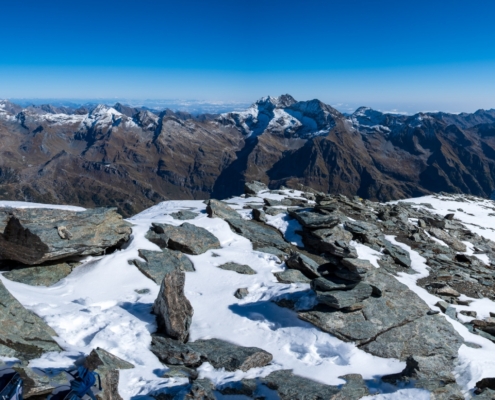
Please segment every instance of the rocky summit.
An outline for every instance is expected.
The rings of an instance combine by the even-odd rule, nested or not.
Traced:
[[[475,196],[445,193],[384,203],[312,190],[296,190],[282,186],[275,190],[260,181],[247,182],[244,195],[225,199],[164,201],[124,221],[115,209],[99,208],[75,211],[48,205],[21,203],[0,209],[0,364],[17,370],[25,382],[25,396],[44,396],[69,382],[62,371],[69,365],[83,365],[101,374],[102,390],[97,394],[99,399],[279,399],[286,400],[431,399],[441,400],[495,399],[495,202]],[[302,105],[287,97],[264,100],[275,114],[313,113],[318,128],[338,123],[338,114],[318,104]],[[289,119],[293,126],[283,132],[309,140],[312,130]],[[261,118],[244,123],[253,135],[263,135],[266,129]]]
[[[256,180],[273,189],[283,185],[297,189],[302,185],[321,191],[382,201],[401,199],[444,191],[490,197],[495,185],[495,110],[480,110],[472,114],[420,113],[411,116],[383,113],[363,106],[347,116],[318,100],[298,101],[289,95],[261,98],[245,111],[211,115],[195,115],[167,110],[161,112],[117,105],[100,105],[77,109],[53,107],[49,105],[22,107],[0,100],[0,199],[78,205],[85,207],[114,206],[125,216],[129,217],[163,200],[222,198],[242,194],[245,183]],[[186,220],[189,210],[184,209],[177,218]]]

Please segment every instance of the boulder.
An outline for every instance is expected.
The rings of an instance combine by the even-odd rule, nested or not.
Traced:
[[[57,387],[67,383],[67,375],[63,372],[48,375],[41,370],[27,367],[14,366],[12,369],[19,374],[23,382],[23,398],[27,398],[31,397],[38,398],[45,398]]]
[[[161,251],[138,250],[139,254],[146,262],[136,259],[132,261],[140,271],[147,277],[151,279],[157,284],[161,284],[166,274],[173,271],[178,270],[189,272],[195,271],[193,264],[183,253],[165,248]]]
[[[187,210],[180,210],[178,211],[170,214],[174,219],[181,220],[189,220],[194,219],[200,214]]]
[[[466,249],[467,251],[466,245],[456,238],[455,238],[445,231],[441,229],[437,228],[430,228],[428,232],[434,237],[443,241],[453,249],[456,251],[462,252],[466,252]]]
[[[198,340],[188,344],[193,349],[201,354],[203,358],[209,362],[213,367],[218,369],[223,368],[227,371],[234,371],[239,369],[245,372],[252,368],[264,367],[272,361],[272,355],[264,350],[254,347],[243,347],[218,339],[210,339],[206,340]]]
[[[152,335],[152,339],[150,349],[159,359],[162,362],[169,365],[183,365],[187,367],[198,367],[201,363],[201,353],[195,350],[187,344],[182,343],[176,340],[166,337],[158,335]]]
[[[178,269],[166,273],[161,285],[159,294],[153,305],[153,313],[157,316],[158,332],[163,333],[182,342],[187,341],[189,334],[189,329],[192,321],[193,309],[189,301],[184,295],[185,273]]]
[[[481,394],[483,392],[487,389],[495,391],[495,378],[484,378],[482,379],[476,383],[476,387],[475,391],[477,394]]]
[[[298,209],[294,210],[290,210],[289,214],[299,222],[304,228],[312,230],[320,229],[325,228],[332,228],[341,223],[341,216],[337,215],[327,214],[322,214],[314,212],[308,209]]]
[[[250,182],[246,182],[244,186],[244,191],[246,195],[255,195],[261,191],[268,190],[268,187],[264,183],[257,181],[252,181]]]
[[[382,252],[391,256],[395,262],[404,267],[409,268],[411,267],[411,263],[410,256],[408,252],[402,248],[389,242],[386,240],[384,240],[385,247]]]
[[[169,365],[166,367],[170,368],[161,376],[164,378],[173,378],[175,379],[186,378],[190,381],[196,380],[200,374],[194,369],[183,366],[178,365]]]
[[[76,268],[81,263],[61,262],[51,262],[53,263],[44,264],[40,266],[17,266],[12,270],[3,274],[4,277],[12,281],[18,282],[34,286],[52,286],[70,274],[74,268]]]
[[[317,299],[320,304],[324,304],[337,310],[344,309],[351,307],[357,303],[360,303],[371,296],[373,292],[373,288],[368,284],[360,282],[351,289],[349,290],[336,290],[321,292],[317,291]]]
[[[154,223],[152,225],[152,233],[146,238],[163,248],[165,243],[169,249],[180,251],[187,254],[198,255],[212,249],[217,249],[221,247],[217,238],[206,229],[190,224],[186,222],[179,226],[175,226],[166,224]],[[160,236],[158,241],[156,235]]]
[[[301,271],[293,269],[289,269],[284,271],[274,273],[275,276],[280,283],[290,284],[291,283],[310,283],[311,279],[307,278]]]
[[[227,204],[224,202],[214,199],[210,199],[207,203],[206,212],[207,210],[208,217],[212,218],[233,219],[238,219],[243,217],[238,213]]]
[[[117,213],[115,208],[97,208],[78,212],[74,211],[29,208],[25,209],[16,209],[1,207],[0,212],[0,239],[0,259],[13,260],[29,265],[37,265],[49,261],[58,260],[73,256],[99,255],[104,253],[107,249],[117,247],[128,241],[131,233],[131,225],[127,222]]]
[[[238,218],[233,219],[231,218],[226,219],[232,230],[239,235],[243,236],[251,241],[255,250],[268,247],[274,247],[285,252],[289,251],[291,245],[283,239],[280,233],[274,228],[268,227],[259,223]]]
[[[39,358],[43,353],[52,351],[57,352],[62,350],[53,338],[56,334],[54,330],[47,325],[43,320],[32,312],[27,310],[10,294],[1,281],[0,283],[0,356],[10,357],[14,357],[24,361]]]
[[[188,393],[185,395],[184,400],[217,400],[213,390],[214,388],[213,384],[207,379],[196,379],[193,383]]]
[[[338,257],[356,258],[357,254],[356,249],[349,244],[353,237],[351,233],[338,226],[330,229],[321,229],[311,232],[312,239],[309,239],[310,243],[309,244],[322,252],[327,252]]]
[[[252,275],[256,274],[256,271],[251,268],[250,266],[246,265],[239,264],[234,262],[229,262],[218,266],[218,268],[225,270],[232,271],[239,273],[239,274]]]
[[[267,221],[265,212],[263,210],[257,209],[253,209],[252,212],[252,216],[255,221],[261,222],[265,222]]]
[[[240,288],[235,291],[234,296],[239,299],[243,299],[245,297],[249,294],[249,292],[247,288]]]
[[[336,277],[328,276],[321,277],[311,280],[311,287],[314,291],[323,292],[339,290],[349,290],[355,287],[357,284],[356,282],[343,279]]]
[[[347,268],[347,269],[353,273],[360,275],[364,275],[373,270],[374,268],[372,264],[367,260],[365,260],[354,258],[343,258],[342,261],[342,265]]]
[[[319,265],[315,261],[304,255],[299,253],[294,253],[286,260],[286,264],[288,268],[298,270],[307,277],[311,279],[316,278],[320,276],[318,269]]]

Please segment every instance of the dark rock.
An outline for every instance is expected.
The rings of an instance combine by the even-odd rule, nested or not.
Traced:
[[[285,252],[274,247],[260,247],[262,248],[258,248],[257,251],[272,254],[278,257],[282,260],[283,260],[290,255],[289,254]]]
[[[40,318],[32,312],[27,310],[10,294],[0,280],[0,356],[13,357],[23,360],[28,360],[39,358],[42,353],[53,351],[61,351],[61,347],[52,339],[56,335],[55,331],[51,328]]]
[[[373,265],[367,260],[365,260],[354,258],[343,258],[342,261],[342,265],[347,268],[347,269],[353,273],[361,275],[365,275],[366,274],[374,269]]]
[[[255,195],[259,192],[261,191],[268,190],[268,188],[264,183],[257,181],[252,181],[250,182],[246,182],[244,186],[244,190],[245,194],[250,195]]]
[[[167,378],[176,378],[174,379],[182,378],[186,378],[190,380],[190,381],[195,380],[198,378],[199,374],[195,369],[189,368],[184,366],[170,365],[168,370],[162,375],[162,377]]]
[[[201,363],[201,353],[195,350],[187,344],[184,344],[173,339],[157,335],[152,335],[151,347],[150,348],[153,353],[159,358],[161,362],[171,365],[183,365],[189,367],[198,367]]]
[[[241,218],[241,215],[224,202],[214,199],[210,199],[207,203],[206,212],[207,210],[208,217],[213,218],[232,219]]]
[[[385,240],[384,242],[385,246],[383,252],[391,256],[394,260],[396,262],[400,265],[407,268],[411,268],[411,262],[409,253],[407,251],[396,245],[394,245],[389,242]]]
[[[338,377],[346,380],[346,382],[341,389],[340,393],[331,399],[333,400],[356,400],[360,399],[365,396],[369,395],[369,391],[361,375],[357,374],[350,374]]]
[[[81,212],[47,209],[14,209],[2,207],[0,211],[0,232],[4,231],[0,236],[0,259],[15,260],[28,265],[35,265],[50,261],[57,260],[73,256],[100,255],[110,248],[118,246],[129,240],[131,229],[129,222],[124,221],[114,208],[104,209],[106,208],[89,209]],[[60,235],[58,228],[64,226],[63,239]]]
[[[186,222],[179,226],[175,226],[166,224],[153,223],[153,231],[160,236],[160,242],[157,241],[154,235],[146,236],[150,241],[154,242],[161,247],[163,247],[163,243],[166,243],[166,247],[188,254],[195,255],[201,254],[212,249],[217,249],[221,247],[217,238],[206,229],[190,224]]]
[[[481,391],[474,390],[477,395],[476,397],[473,397],[474,399],[479,400],[495,400],[495,390],[487,389],[485,389]]]
[[[460,314],[470,317],[474,317],[474,319],[477,315],[477,312],[475,311],[466,310],[462,310],[461,309]]]
[[[234,294],[235,297],[239,299],[243,299],[245,297],[249,294],[249,292],[247,288],[238,288]]]
[[[452,221],[455,215],[454,213],[450,213],[446,215],[445,216],[444,218],[448,220]]]
[[[452,236],[448,233],[438,228],[431,228],[428,232],[434,237],[443,241],[448,245],[452,247],[455,250],[461,252],[465,252],[466,250],[466,245],[459,240]]]
[[[255,379],[241,379],[243,380],[229,382],[223,385],[215,387],[217,391],[224,395],[241,395],[249,397],[253,397],[258,385]]]
[[[278,394],[281,400],[330,400],[335,398],[333,397],[341,391],[337,386],[328,386],[312,380],[295,375],[289,370],[280,370],[271,373],[260,381],[270,389],[277,391]]]
[[[283,251],[287,251],[292,247],[282,237],[279,232],[264,225],[251,221],[244,220],[239,218],[233,219],[228,217],[227,221],[234,232],[250,240],[252,243],[255,250],[268,247],[274,247]]]
[[[13,370],[19,374],[23,382],[23,398],[28,398],[32,397],[37,398],[46,398],[46,395],[50,394],[56,387],[67,383],[66,373],[60,372],[55,375],[50,374],[50,377],[41,370],[27,367],[14,366]]]
[[[327,252],[338,257],[349,257],[347,258],[357,257],[356,249],[349,243],[352,238],[352,234],[339,226],[337,226],[331,229],[321,229],[311,232],[312,237],[318,239],[316,240],[306,237],[310,245],[322,252]]]
[[[173,271],[167,272],[162,282],[159,294],[153,305],[153,313],[157,316],[158,332],[163,333],[173,338],[183,342],[187,341],[189,334],[189,329],[192,319],[193,309],[189,301],[184,295],[185,273],[180,270],[176,269]]]
[[[327,276],[325,277],[321,277],[311,280],[311,288],[315,291],[324,292],[338,290],[349,290],[355,287],[358,283],[351,281],[347,280],[336,277]]]
[[[187,210],[180,210],[180,211],[169,214],[175,219],[180,220],[189,220],[194,219],[200,214]]]
[[[305,228],[309,229],[313,229],[332,228],[341,223],[341,217],[336,215],[329,215],[316,213],[306,209],[290,210],[289,214],[294,218]]]
[[[324,304],[328,306],[338,310],[347,308],[352,306],[357,303],[359,303],[368,298],[372,295],[373,289],[370,285],[360,282],[353,288],[349,290],[337,290],[322,292],[317,292],[317,299],[320,304]]]
[[[208,340],[199,340],[188,344],[192,349],[201,354],[203,358],[209,362],[215,368],[225,368],[226,371],[234,371],[238,369],[243,371],[247,371],[252,368],[263,367],[271,362],[273,358],[271,354],[261,349],[254,347],[243,347],[218,339],[210,339]]]
[[[439,301],[434,305],[440,308],[443,313],[445,313],[448,307],[450,307],[449,303],[448,303],[444,301]]]
[[[232,271],[239,273],[239,274],[252,275],[256,274],[256,271],[251,268],[250,266],[246,265],[239,264],[234,262],[229,262],[218,266],[218,268],[225,270]]]
[[[274,273],[275,276],[279,282],[287,284],[294,283],[310,283],[311,279],[307,278],[301,271],[294,269],[290,269],[283,271]]]
[[[486,390],[484,389],[489,389],[495,391],[495,378],[484,378],[476,383],[476,391],[477,393],[481,393]]]
[[[305,276],[311,279],[315,278],[320,276],[318,269],[319,265],[315,261],[304,255],[299,253],[294,253],[286,260],[286,264],[288,268],[298,270],[302,272]]]
[[[4,277],[10,280],[34,286],[52,286],[70,274],[74,268],[81,264],[77,263],[66,263],[64,262],[60,263],[55,262],[55,263],[46,264],[34,267],[18,267],[10,271],[3,274]]]
[[[475,328],[483,331],[491,335],[495,335],[495,318],[491,317],[484,320],[475,320],[471,321]]]
[[[205,379],[196,379],[193,383],[189,392],[185,395],[184,400],[217,400],[213,390],[214,389],[213,385],[209,380]]]
[[[166,274],[176,270],[191,272],[195,271],[193,264],[185,255],[178,251],[170,250],[165,248],[161,251],[138,250],[140,257],[146,260],[146,262],[136,259],[132,261],[136,266],[144,275],[153,280],[156,284],[161,284]]]
[[[439,229],[443,229],[445,228],[446,220],[444,219],[435,218],[431,217],[424,217],[423,219],[426,224]]]
[[[254,220],[261,222],[266,222],[266,215],[264,211],[259,209],[253,209],[252,212],[252,216]]]
[[[282,208],[272,207],[264,207],[264,212],[269,215],[272,216],[278,215],[279,214],[286,213],[286,210]]]

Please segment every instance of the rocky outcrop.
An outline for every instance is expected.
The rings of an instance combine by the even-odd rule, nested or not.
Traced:
[[[153,313],[157,316],[158,331],[182,342],[187,341],[189,334],[189,329],[192,321],[193,309],[189,301],[184,294],[185,272],[177,268],[172,271],[167,272],[162,281],[159,294],[153,305]]]
[[[52,351],[61,351],[60,347],[53,339],[56,335],[55,331],[48,326],[42,319],[30,311],[27,310],[10,294],[1,281],[0,283],[0,356],[17,358],[21,360],[30,360],[40,357],[42,353]]]
[[[99,255],[111,248],[120,246],[129,239],[131,232],[130,224],[122,219],[115,209],[107,209],[101,208],[76,212],[72,211],[33,208],[21,209],[0,208],[0,215],[0,249],[0,259],[13,260],[30,265],[36,265],[49,261],[58,260],[73,256]]]
[[[153,223],[151,229],[146,236],[147,239],[161,247],[179,251],[187,254],[196,255],[201,254],[211,249],[215,249],[220,248],[220,244],[217,238],[206,229],[190,224],[186,222],[179,226],[157,223]]]
[[[144,275],[153,280],[156,284],[161,284],[166,274],[170,273],[176,270],[190,272],[195,271],[193,264],[183,253],[165,248],[161,252],[159,251],[139,250],[139,254],[146,262],[136,259],[132,261],[136,266]]]

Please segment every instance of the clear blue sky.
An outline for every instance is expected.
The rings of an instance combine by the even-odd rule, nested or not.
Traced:
[[[114,97],[164,99],[176,98],[250,102],[262,96],[289,93],[299,100],[317,98],[331,104],[367,105],[382,109],[472,111],[481,108],[495,108],[495,0],[448,1],[358,0],[286,0],[183,0],[179,1],[147,0],[94,1],[24,0],[2,2],[0,17],[0,98],[79,98]]]

